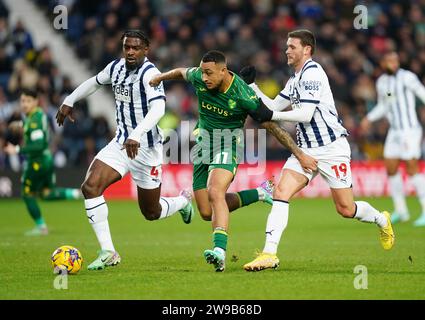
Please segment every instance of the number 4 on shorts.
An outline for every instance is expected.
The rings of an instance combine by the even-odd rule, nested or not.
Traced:
[[[150,176],[158,177],[158,171],[156,167],[154,166],[153,166],[150,173],[152,175]]]

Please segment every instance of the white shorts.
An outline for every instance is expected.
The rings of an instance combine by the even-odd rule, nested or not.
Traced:
[[[162,175],[161,166],[163,159],[163,144],[157,143],[153,148],[139,148],[136,158],[132,160],[128,158],[126,151],[123,146],[114,140],[113,140],[97,154],[95,158],[103,162],[114,169],[123,177],[129,172],[130,172],[133,179],[139,188],[148,189],[154,189],[160,186]]]
[[[324,146],[313,148],[302,148],[302,151],[307,154],[318,160],[318,171],[311,173],[312,174],[304,172],[297,158],[293,155],[287,160],[283,168],[292,170],[304,175],[308,178],[309,182],[319,173],[327,182],[330,187],[336,189],[352,187],[352,179],[350,162],[351,160],[351,150],[348,142],[345,137],[341,137],[329,144]]]
[[[395,130],[391,129],[389,130],[385,141],[384,150],[384,159],[399,159],[404,160],[419,159],[421,155],[422,127],[417,128],[413,128],[406,130]]]

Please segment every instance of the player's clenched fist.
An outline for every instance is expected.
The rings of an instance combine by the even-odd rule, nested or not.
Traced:
[[[318,167],[317,168],[318,161],[312,157],[304,153],[298,157],[298,159],[304,171],[308,173],[312,173],[316,171],[317,171]]]
[[[246,66],[241,69],[239,75],[240,73],[241,78],[248,84],[254,83],[255,82],[256,72],[256,68],[253,66]]]
[[[157,87],[160,83],[162,81],[161,76],[162,75],[155,75],[155,77],[154,75],[150,81],[149,80],[149,85],[153,87]]]
[[[134,159],[137,156],[138,152],[138,148],[140,147],[140,143],[136,141],[131,139],[127,139],[124,144],[123,146],[126,150],[127,155],[130,159]]]

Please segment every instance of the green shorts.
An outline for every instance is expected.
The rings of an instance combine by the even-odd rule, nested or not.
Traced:
[[[21,181],[22,185],[22,195],[31,195],[41,193],[45,189],[54,189],[56,181],[54,170],[54,166],[51,158],[49,159],[43,159],[39,161],[27,161],[25,165],[24,170]]]
[[[230,171],[235,177],[237,170],[238,165],[237,163],[227,164],[206,164],[200,163],[202,164],[194,164],[193,167],[193,191],[194,191],[207,188],[207,184],[208,176],[210,171],[217,168],[221,168]]]
[[[210,161],[203,162],[199,163],[194,163],[193,168],[193,189],[194,191],[206,188],[207,186],[207,182],[210,171],[217,168],[221,168],[230,171],[235,177],[238,165],[237,156],[231,156],[235,154],[235,146],[231,152],[221,151],[216,152],[216,154],[212,153],[211,152]]]
[[[197,144],[193,149],[195,156],[193,162],[193,189],[194,191],[206,188],[209,174],[210,171],[217,168],[221,168],[230,171],[235,177],[240,157],[243,152],[244,148],[239,139],[234,138],[230,145],[225,145],[223,139],[218,146],[215,146],[209,141],[204,142],[197,140]],[[209,148],[205,148],[206,144]]]

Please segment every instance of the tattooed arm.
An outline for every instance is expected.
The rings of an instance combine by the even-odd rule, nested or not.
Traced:
[[[317,160],[306,154],[298,147],[292,138],[289,133],[282,128],[275,122],[267,121],[260,124],[267,130],[267,132],[276,137],[279,142],[286,148],[293,153],[295,157],[299,160],[302,167],[306,172],[311,172],[317,170]]]

